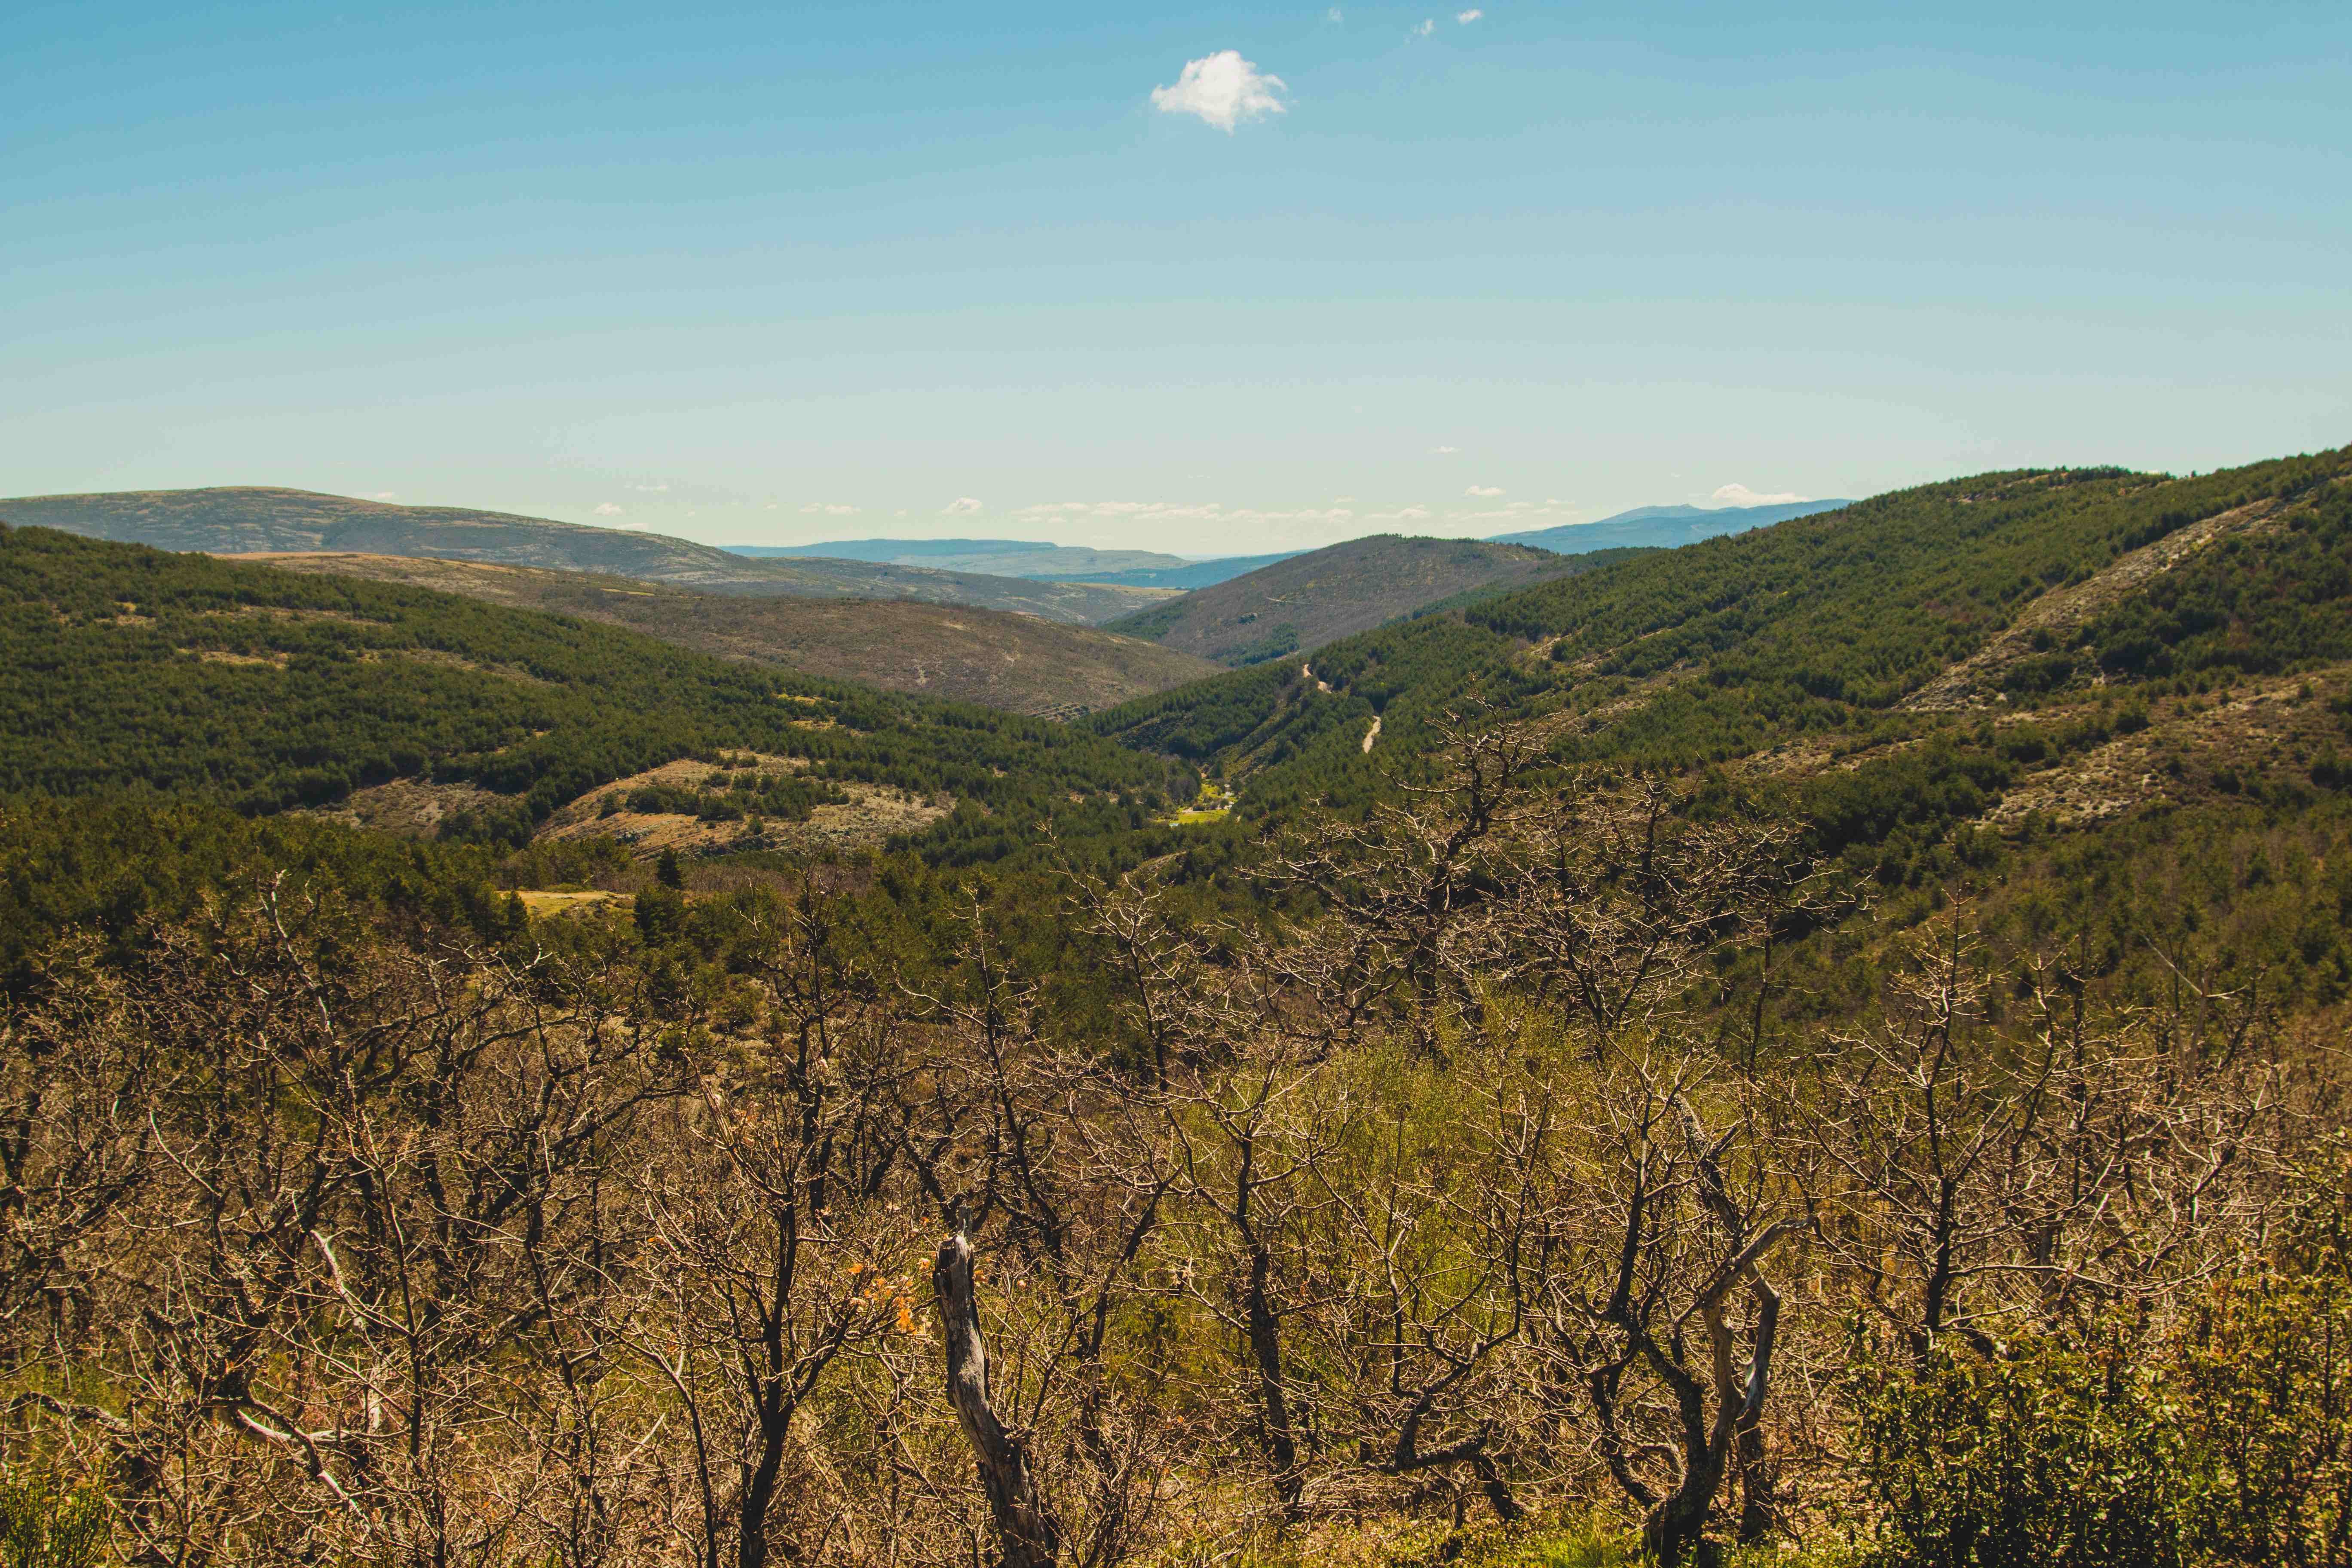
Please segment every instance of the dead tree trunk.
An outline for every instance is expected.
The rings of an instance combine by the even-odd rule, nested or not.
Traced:
[[[1002,1568],[1055,1568],[1059,1548],[1058,1532],[1037,1495],[1021,1442],[1007,1430],[990,1403],[985,1350],[973,1284],[971,1247],[960,1231],[943,1240],[935,1261],[934,1284],[945,1346],[948,1392],[975,1457],[981,1479],[1003,1551]]]

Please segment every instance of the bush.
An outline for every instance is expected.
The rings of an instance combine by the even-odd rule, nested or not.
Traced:
[[[104,1559],[109,1543],[109,1510],[105,1494],[95,1489],[62,1489],[44,1476],[28,1479],[0,1479],[0,1568],[90,1568]]]
[[[2242,1258],[2178,1320],[2153,1333],[2105,1325],[2086,1332],[2024,1332],[1995,1356],[1945,1341],[1916,1360],[1858,1341],[1846,1374],[1863,1489],[1875,1529],[1863,1561],[1875,1568],[2054,1568],[2126,1563],[2158,1568],[2280,1564],[2298,1568],[2352,1568],[2352,1142],[2343,1142],[2308,1166],[2269,1252]]]
[[[1877,1539],[1863,1561],[1875,1568],[2099,1568],[2125,1563],[2163,1568],[2181,1562],[2166,1485],[2177,1438],[2148,1381],[2117,1335],[2080,1346],[2048,1338],[2026,1340],[2006,1360],[1983,1357],[1947,1341],[1910,1364],[1895,1364],[1865,1347],[1853,1359],[1849,1388],[1868,1501],[1879,1511]]]

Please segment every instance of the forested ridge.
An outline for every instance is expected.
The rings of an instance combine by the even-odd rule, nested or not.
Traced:
[[[0,654],[11,674],[0,691],[0,789],[79,795],[137,787],[214,795],[250,813],[323,804],[397,777],[467,782],[513,799],[495,829],[515,837],[593,786],[674,759],[740,747],[807,761],[820,776],[882,784],[1034,816],[1043,801],[1168,789],[1177,776],[1150,758],[1045,721],[752,668],[684,651],[644,635],[565,616],[502,609],[441,594],[352,579],[300,575],[31,529],[0,530]]]
[[[0,1337],[8,1364],[0,1522],[62,1563],[1291,1565],[1791,1561],[1887,1568],[2352,1563],[2352,1192],[2344,1044],[2352,965],[2352,452],[2181,479],[2105,469],[1979,475],[1478,599],[1061,726],[725,666],[601,625],[17,531],[0,535],[9,712],[0,797]],[[761,850],[693,863],[533,829],[587,788],[684,755],[715,763],[703,784],[638,788],[645,810],[803,812],[862,782],[958,798],[926,831],[855,852]],[[279,810],[400,775],[503,790],[514,815],[405,841]],[[1199,770],[1237,805],[1174,819]],[[716,767],[732,751],[806,761],[790,776]]]

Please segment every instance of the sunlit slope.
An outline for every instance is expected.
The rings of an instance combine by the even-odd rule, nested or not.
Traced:
[[[1993,474],[1878,497],[1838,511],[1625,561],[1464,609],[1341,640],[1318,651],[1308,680],[1293,663],[1221,678],[1097,716],[1101,731],[1255,775],[1244,810],[1276,810],[1297,797],[1377,789],[1375,770],[1403,766],[1426,742],[1431,718],[1473,701],[1550,721],[1563,760],[1620,758],[1654,765],[1722,764],[1792,748],[1827,754],[2084,703],[2122,702],[2138,684],[2222,668],[2270,674],[2352,656],[2347,616],[2346,451],[2185,479],[2108,469]],[[1374,714],[1385,720],[1378,747],[1368,756],[1361,737]],[[2197,587],[2212,572],[2229,576],[2229,591]],[[1956,696],[1952,671],[1982,668]]]
[[[336,802],[356,789],[399,779],[465,785],[499,797],[493,809],[522,831],[594,785],[676,760],[738,749],[793,761],[814,780],[879,784],[1024,820],[1042,820],[1067,804],[1166,786],[1167,765],[1063,724],[715,658],[623,627],[395,584],[299,574],[79,538],[44,529],[12,528],[0,536],[0,790],[81,795],[142,788],[226,800],[251,813]]]
[[[778,665],[812,674],[1024,712],[1071,717],[1174,687],[1215,672],[1208,663],[1146,641],[1024,615],[909,600],[849,600],[719,595],[611,576],[425,558],[331,552],[245,556],[278,569],[405,584],[515,606],[551,610],[623,626],[711,655]]]

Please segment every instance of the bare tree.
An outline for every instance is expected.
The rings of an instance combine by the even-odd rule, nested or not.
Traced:
[[[1735,1104],[1721,1132],[1711,1132],[1698,1110],[1709,1076],[1696,1058],[1625,1053],[1602,1068],[1591,1086],[1592,1117],[1578,1131],[1579,1153],[1557,1168],[1591,1173],[1587,1184],[1559,1193],[1533,1262],[1543,1280],[1541,1348],[1559,1359],[1578,1385],[1609,1476],[1643,1514],[1643,1542],[1664,1563],[1680,1562],[1698,1542],[1726,1478],[1736,1473],[1745,1494],[1746,1530],[1759,1529],[1770,1504],[1757,1430],[1769,1396],[1781,1302],[1763,1269],[1800,1222],[1780,1210],[1785,1197]]]

